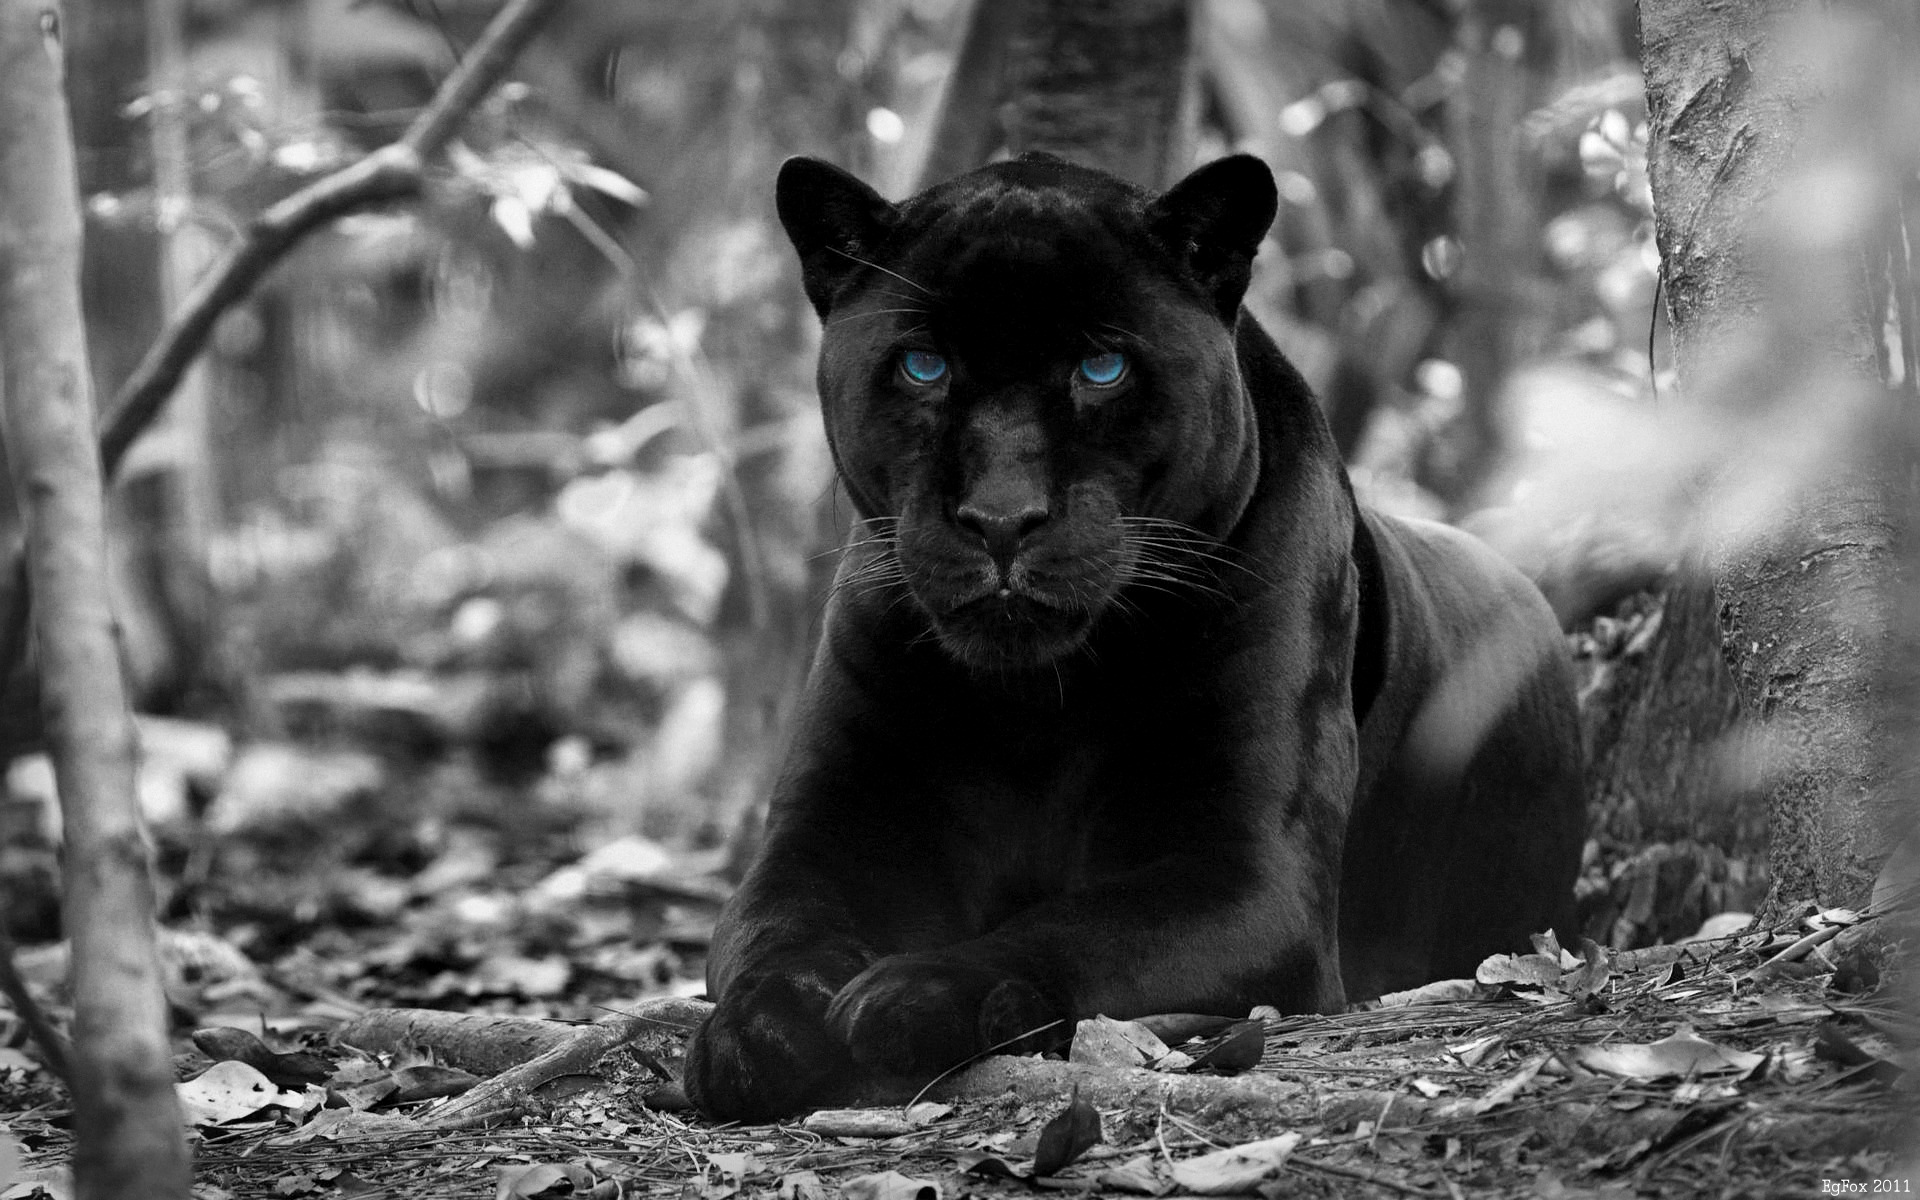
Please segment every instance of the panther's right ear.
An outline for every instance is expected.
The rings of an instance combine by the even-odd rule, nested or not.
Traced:
[[[810,157],[791,157],[782,164],[776,181],[776,205],[779,218],[801,259],[804,289],[817,312],[824,317],[839,283],[873,256],[874,250],[897,218],[897,209],[861,180],[829,163]]]
[[[1150,228],[1210,296],[1223,320],[1231,327],[1250,280],[1251,264],[1258,247],[1276,216],[1278,197],[1272,172],[1260,158],[1238,153],[1200,166],[1150,205],[1147,216]]]

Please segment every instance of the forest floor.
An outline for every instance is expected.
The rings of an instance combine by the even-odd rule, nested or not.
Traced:
[[[174,775],[149,778],[159,862],[163,957],[175,1019],[182,1100],[193,1128],[198,1198],[681,1196],[696,1200],[913,1200],[1066,1191],[1105,1195],[1657,1197],[1908,1194],[1914,1010],[1888,966],[1886,919],[1808,914],[1788,927],[1618,953],[1541,943],[1483,963],[1477,980],[1443,983],[1390,1006],[1326,1017],[1263,1015],[1227,1028],[1085,1023],[1067,1060],[993,1058],[954,1074],[919,1100],[765,1126],[717,1126],[685,1110],[675,1078],[715,916],[728,893],[725,852],[614,832],[575,758],[554,757],[538,776],[505,778],[459,751],[425,758],[280,741],[209,754],[217,730],[147,727],[148,764],[174,762]],[[32,1051],[17,1015],[0,1005],[0,1200],[71,1196],[67,1093]],[[0,857],[21,974],[57,1021],[65,1022],[65,948],[32,935],[51,924],[56,827],[29,778],[10,778]],[[539,1073],[513,1065],[555,1047],[572,1047]],[[488,1094],[493,1123],[450,1115]]]

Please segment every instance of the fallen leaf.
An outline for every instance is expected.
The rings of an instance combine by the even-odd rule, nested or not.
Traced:
[[[1815,1057],[1851,1068],[1860,1068],[1858,1078],[1875,1081],[1890,1085],[1898,1082],[1905,1072],[1898,1064],[1873,1054],[1861,1047],[1844,1033],[1835,1021],[1826,1020],[1817,1028],[1813,1053]]]
[[[828,1189],[816,1172],[809,1170],[804,1170],[781,1175],[776,1182],[776,1194],[779,1200],[826,1200],[829,1195]]]
[[[1171,1170],[1172,1181],[1183,1190],[1202,1195],[1227,1195],[1254,1191],[1257,1185],[1277,1174],[1301,1139],[1300,1133],[1289,1133],[1265,1139],[1218,1151],[1173,1164]]]
[[[758,1158],[752,1152],[740,1152],[736,1153],[708,1153],[707,1157],[710,1164],[723,1175],[739,1180],[761,1173],[764,1169]]]
[[[237,1061],[224,1061],[215,1064],[195,1079],[174,1085],[187,1123],[197,1126],[222,1124],[249,1116],[268,1106],[299,1108],[305,1100],[301,1093],[281,1090],[257,1069]]]
[[[42,1194],[52,1200],[75,1200],[75,1191],[70,1167],[54,1166],[45,1169],[42,1174],[22,1179],[0,1193],[0,1200],[20,1200]]]
[[[1559,985],[1577,999],[1584,999],[1598,993],[1607,984],[1611,971],[1611,956],[1609,951],[1589,938],[1581,938],[1583,962],[1578,967],[1565,975]]]
[[[328,1089],[329,1095],[351,1109],[362,1111],[370,1109],[398,1091],[399,1085],[392,1073],[385,1073],[376,1078],[345,1086],[333,1086]]]
[[[1575,1187],[1564,1183],[1557,1171],[1545,1170],[1536,1177],[1532,1186],[1532,1193],[1536,1200],[1631,1200],[1635,1193],[1631,1187],[1611,1184],[1589,1187]]]
[[[1076,1025],[1068,1057],[1071,1062],[1104,1067],[1143,1067],[1169,1054],[1169,1047],[1148,1028],[1136,1022],[1115,1020],[1104,1015],[1078,1021]]]
[[[1226,1071],[1244,1071],[1257,1066],[1263,1056],[1265,1044],[1265,1022],[1248,1020],[1233,1028],[1225,1039],[1198,1057],[1193,1064],[1194,1068],[1211,1068]]]
[[[1483,984],[1504,984],[1517,987],[1542,987],[1557,983],[1563,973],[1559,958],[1537,954],[1527,955],[1494,955],[1482,961],[1476,969],[1475,980]]]
[[[953,1112],[950,1105],[927,1101],[923,1101],[909,1106],[904,1111],[905,1118],[910,1125],[917,1128],[929,1125],[943,1118]]]
[[[1376,1001],[1379,1008],[1393,1008],[1424,1004],[1448,1003],[1474,999],[1479,993],[1480,985],[1468,978],[1437,981],[1406,990],[1382,995]]]
[[[932,1181],[909,1177],[894,1171],[888,1171],[860,1176],[844,1181],[842,1191],[847,1200],[940,1200],[941,1191],[938,1185]]]
[[[954,1161],[964,1174],[971,1174],[983,1177],[1016,1180],[1027,1180],[1032,1178],[1031,1167],[1021,1167],[1010,1164],[1003,1159],[985,1151],[963,1151],[954,1154]]]
[[[900,1136],[913,1132],[914,1126],[908,1117],[896,1110],[882,1109],[822,1109],[808,1115],[802,1122],[802,1128],[809,1132],[828,1137],[881,1138]]]
[[[1155,1170],[1151,1156],[1140,1155],[1103,1170],[1096,1175],[1094,1182],[1098,1189],[1157,1196],[1171,1190],[1172,1184]]]
[[[551,1164],[535,1164],[524,1166],[504,1166],[496,1168],[496,1189],[495,1200],[523,1200],[541,1195],[563,1182],[571,1184],[567,1174],[561,1167]]]
[[[1099,1115],[1092,1106],[1080,1098],[1076,1084],[1067,1107],[1049,1120],[1041,1130],[1036,1148],[1033,1170],[1036,1176],[1051,1176],[1064,1168],[1102,1140]]]
[[[395,1088],[391,1098],[397,1103],[401,1103],[461,1094],[480,1082],[479,1077],[469,1072],[451,1067],[432,1065],[415,1065],[397,1070],[391,1075]]]
[[[1530,1085],[1547,1060],[1548,1055],[1539,1055],[1530,1059],[1519,1069],[1496,1085],[1472,1104],[1472,1111],[1477,1114],[1483,1114],[1511,1101]]]
[[[1765,1059],[1763,1055],[1722,1047],[1699,1037],[1688,1027],[1682,1026],[1667,1038],[1648,1044],[1621,1043],[1609,1046],[1583,1047],[1572,1052],[1576,1061],[1593,1070],[1626,1078],[1651,1079],[1733,1071],[1749,1071]]]
[[[216,1061],[232,1060],[242,1062],[258,1070],[275,1084],[284,1087],[295,1087],[327,1081],[333,1067],[324,1057],[308,1052],[279,1053],[273,1050],[248,1031],[228,1026],[202,1028],[193,1032],[191,1039],[196,1047]]]
[[[1469,1067],[1476,1067],[1504,1044],[1503,1035],[1491,1034],[1476,1039],[1446,1047],[1447,1052]]]
[[[368,1113],[344,1108],[333,1108],[323,1110],[299,1129],[270,1138],[265,1144],[275,1147],[295,1146],[323,1139],[374,1140],[387,1137],[419,1134],[423,1127],[409,1118],[396,1115]]]

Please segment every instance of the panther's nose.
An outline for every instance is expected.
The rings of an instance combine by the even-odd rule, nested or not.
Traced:
[[[987,551],[1005,572],[1009,568],[1023,541],[1028,535],[1047,521],[1050,513],[1043,504],[1029,503],[1004,508],[992,505],[967,503],[955,509],[954,517],[957,524],[980,538]]]

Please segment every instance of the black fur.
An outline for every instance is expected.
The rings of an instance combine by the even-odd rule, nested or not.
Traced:
[[[1554,620],[1532,585],[1464,534],[1358,510],[1321,413],[1299,375],[1240,307],[1253,252],[1274,214],[1274,185],[1264,165],[1243,155],[1207,165],[1161,197],[1050,157],[994,164],[892,206],[842,171],[802,158],[782,167],[777,202],[825,330],[818,378],[830,445],[861,520],[850,537],[761,855],[720,922],[708,971],[717,1008],[688,1051],[687,1094],[709,1115],[758,1120],[847,1094],[867,1075],[928,1075],[1051,1020],[1175,1010],[1239,1015],[1258,1002],[1307,1012],[1459,972],[1568,916],[1583,819],[1571,680]],[[1090,387],[1074,364],[1106,351],[1126,354],[1130,372],[1112,388]],[[941,354],[949,370],[933,385],[902,374],[904,350]]]

